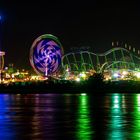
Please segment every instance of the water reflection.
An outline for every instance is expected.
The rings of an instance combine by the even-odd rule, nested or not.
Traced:
[[[15,135],[16,130],[15,127],[14,123],[11,123],[11,121],[12,121],[10,116],[13,116],[12,112],[9,112],[9,106],[6,105],[10,103],[8,102],[7,101],[7,97],[8,99],[7,95],[1,94],[0,95],[0,139],[3,140],[14,140],[16,138]]]
[[[108,139],[111,140],[122,140],[126,139],[124,137],[124,119],[123,121],[124,117],[123,119],[122,105],[124,106],[122,102],[122,95],[120,94],[116,94],[118,93],[112,95],[111,103],[112,102],[110,114],[110,119],[109,128],[108,128],[110,132],[108,136]]]
[[[132,139],[140,139],[140,94],[135,94],[134,97],[134,101],[133,99],[134,103],[134,110],[132,114],[133,114],[132,117],[133,122],[131,123],[133,127],[131,127],[130,131],[132,131],[131,136]]]
[[[54,117],[54,113],[53,113],[55,109],[55,102],[54,104],[55,95],[51,94],[47,94],[49,95],[43,95],[41,98],[40,95],[35,95],[35,101],[33,109],[34,114],[31,121],[32,122],[31,127],[32,133],[30,135],[31,139],[36,139],[34,138],[42,139],[46,138],[49,139],[53,139],[51,138],[55,137],[56,132],[55,131],[53,128],[54,128],[54,121],[55,123]]]
[[[77,120],[77,128],[76,126],[77,130],[76,128],[77,136],[77,140],[90,140],[92,139],[91,134],[93,133],[91,133],[92,131],[91,126],[91,122],[90,118],[91,120],[89,105],[89,96],[85,95],[87,94],[82,93],[81,96],[78,97],[79,102],[78,105]]]
[[[111,140],[140,139],[140,94],[117,94],[117,93],[101,95],[90,95],[83,93],[85,94],[23,94],[0,94],[0,140],[31,139],[35,139],[40,140],[44,139],[51,140],[63,139],[70,140],[85,140],[104,139]]]

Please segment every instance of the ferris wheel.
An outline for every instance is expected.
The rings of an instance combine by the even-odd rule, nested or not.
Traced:
[[[30,61],[31,65],[36,73],[40,75],[46,77],[44,76],[49,76],[53,74],[58,71],[59,68],[61,64],[63,54],[63,50],[62,46],[57,37],[54,36],[50,34],[46,34],[38,37],[33,43],[30,50]]]

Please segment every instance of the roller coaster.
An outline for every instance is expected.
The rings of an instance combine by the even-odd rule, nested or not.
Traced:
[[[119,47],[115,47],[103,53],[95,53],[87,51],[83,51],[71,52],[63,56],[62,66],[65,71],[69,70],[69,71],[74,73],[83,72],[87,72],[91,70],[95,71],[97,73],[102,73],[111,71],[119,71],[124,70],[131,71],[135,71],[139,72],[140,70],[140,57],[133,52],[125,48]]]

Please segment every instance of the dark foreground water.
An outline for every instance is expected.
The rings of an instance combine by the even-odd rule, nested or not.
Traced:
[[[132,140],[140,140],[140,94],[120,94],[116,93],[103,95],[89,95],[82,93],[84,94],[28,94],[24,95],[18,94],[0,94],[0,140],[26,140],[30,139],[35,140],[42,140],[40,139],[49,140],[63,139],[66,140],[95,140],[93,139],[102,140]]]

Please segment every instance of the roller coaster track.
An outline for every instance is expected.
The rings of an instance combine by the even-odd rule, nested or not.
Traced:
[[[79,51],[75,52],[71,52],[64,55],[63,58],[65,58],[67,56],[74,54],[78,54],[83,53],[81,54],[85,53],[89,53],[92,54],[96,56],[106,56],[113,52],[113,51],[122,50],[128,52],[130,55],[130,51],[127,50],[127,49],[119,47],[115,48],[113,48],[103,53],[95,53],[87,51],[80,51],[82,52]],[[140,59],[138,56],[134,55],[133,56],[135,57],[139,59]]]
[[[118,47],[114,48],[113,48],[103,53],[95,53],[87,51],[83,51],[71,52],[67,54],[66,53],[63,57],[63,61],[64,60],[66,56],[68,60],[68,57],[71,55],[83,54],[87,54],[92,55],[98,57],[103,57],[108,56],[108,55],[117,51],[120,51],[127,52],[129,57],[131,58],[131,60],[130,62],[120,61],[116,60],[116,63],[114,59],[111,63],[107,61],[108,62],[103,63],[100,68],[100,72],[107,63],[108,65],[106,68],[106,69],[110,67],[114,64],[117,63],[115,64],[120,63],[129,63],[130,65],[130,63],[134,64],[134,60],[132,63],[131,61],[135,59],[134,58],[136,58],[138,60],[140,60],[140,57],[137,56],[132,53],[128,50],[124,48]],[[122,53],[121,56],[123,57],[125,56],[122,56]]]

